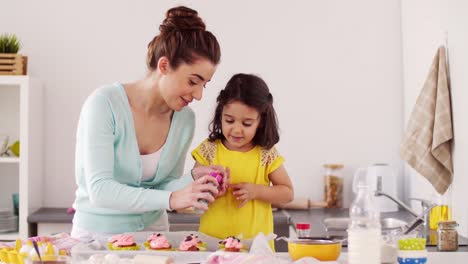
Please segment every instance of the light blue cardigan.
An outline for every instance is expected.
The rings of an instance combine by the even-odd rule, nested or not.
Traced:
[[[76,198],[73,206],[76,210],[73,224],[91,231],[107,233],[118,233],[142,230],[156,221],[165,209],[169,209],[169,199],[171,192],[180,189],[192,181],[190,174],[182,176],[187,152],[193,138],[195,123],[195,117],[193,111],[187,107],[178,112],[174,112],[169,132],[160,159],[154,179],[149,182],[141,182],[142,174],[142,164],[136,138],[133,117],[125,90],[121,84],[115,83],[98,89],[88,97],[82,108],[78,125],[76,145],[75,172],[77,185]]]

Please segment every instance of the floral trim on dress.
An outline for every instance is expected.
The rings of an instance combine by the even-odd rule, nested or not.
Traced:
[[[200,153],[203,158],[209,163],[207,164],[212,164],[213,161],[215,157],[216,149],[216,143],[208,140],[205,140],[200,146]]]
[[[267,166],[271,165],[276,158],[278,158],[279,154],[275,147],[272,147],[272,148],[268,150],[266,149],[262,149],[261,154],[261,165],[263,166]]]

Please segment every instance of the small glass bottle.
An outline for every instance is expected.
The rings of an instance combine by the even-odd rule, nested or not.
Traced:
[[[437,230],[438,228],[438,223],[441,221],[451,220],[451,208],[450,204],[451,198],[451,188],[449,188],[443,195],[437,194],[439,193],[434,193],[431,198],[432,202],[437,205],[431,209],[429,216],[429,226],[431,230]]]
[[[310,224],[308,223],[297,223],[296,225],[296,229],[297,237],[299,238],[303,238],[310,237]]]
[[[456,221],[452,221],[448,220],[450,221],[439,221],[438,226],[438,232],[437,230],[438,238],[437,249],[440,251],[457,251],[458,249],[458,233],[456,229],[458,225]]]
[[[323,166],[325,170],[324,177],[324,200],[328,208],[341,208],[343,201],[343,183],[342,170],[345,165],[339,164],[324,164]]]

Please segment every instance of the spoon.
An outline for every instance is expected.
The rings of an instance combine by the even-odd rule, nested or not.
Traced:
[[[32,242],[35,250],[37,254],[41,264],[42,263],[43,263],[40,253],[39,249],[38,248],[37,242],[34,240]]]

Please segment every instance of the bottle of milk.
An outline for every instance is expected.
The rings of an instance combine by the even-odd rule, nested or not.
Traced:
[[[356,196],[350,207],[350,224],[347,231],[348,233],[348,264],[379,264],[381,259],[381,231],[379,211],[374,199],[374,193],[371,191],[367,177],[367,169],[360,168],[355,174],[353,181],[353,189],[356,193]]]

